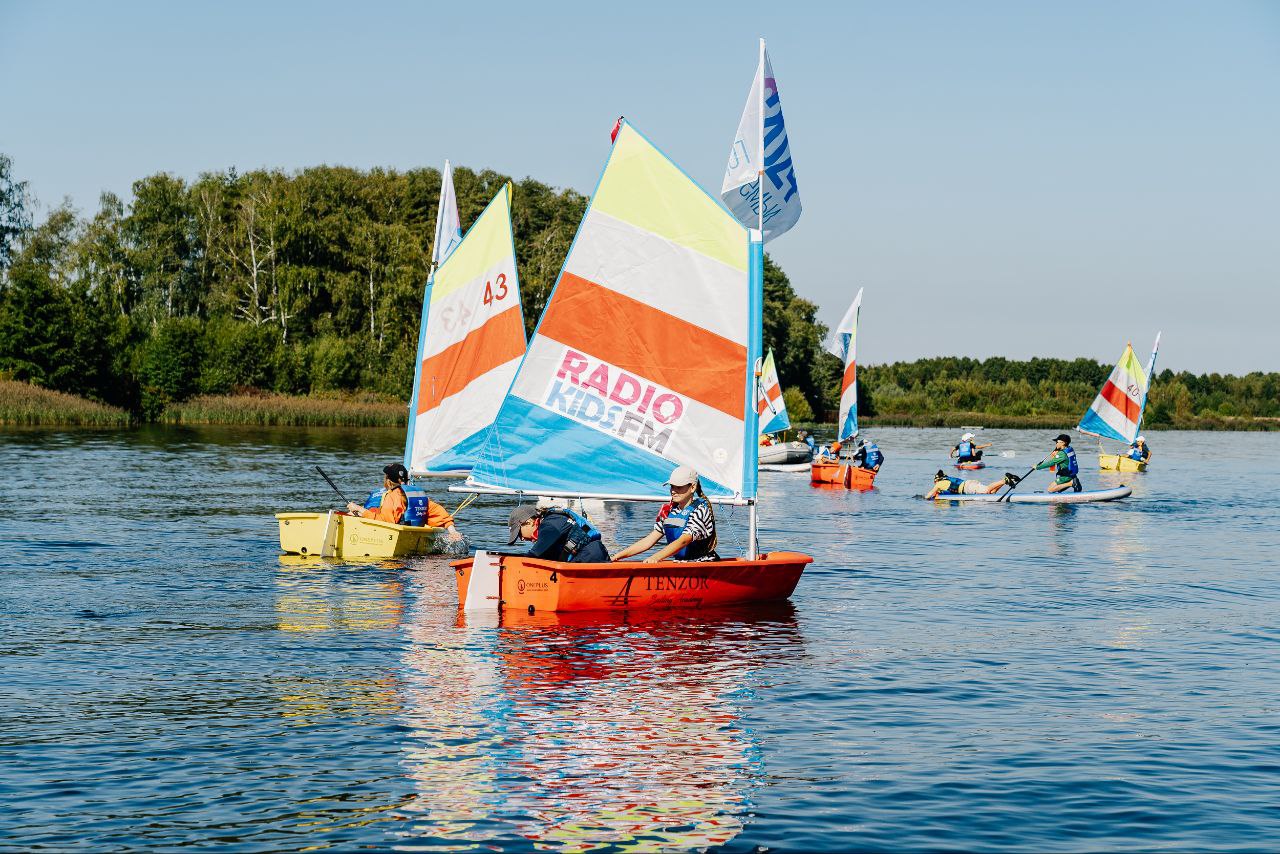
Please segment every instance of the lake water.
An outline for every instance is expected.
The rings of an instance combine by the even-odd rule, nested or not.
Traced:
[[[218,849],[749,850],[1260,850],[1280,845],[1280,435],[1153,433],[1151,473],[1105,476],[1086,466],[1085,486],[1133,482],[1132,498],[1096,506],[938,505],[917,500],[960,431],[885,429],[871,431],[888,455],[877,489],[867,494],[811,488],[803,475],[763,474],[762,547],[807,550],[816,558],[789,604],[675,616],[459,618],[452,570],[438,557],[371,565],[327,565],[279,558],[274,511],[334,507],[336,499],[310,466],[323,465],[352,496],[372,487],[381,466],[401,454],[396,431],[165,429],[114,432],[0,432],[0,756],[0,841],[5,847]],[[1024,471],[1050,449],[1055,431],[985,431],[980,435],[1008,454],[977,477]],[[511,502],[486,497],[458,520],[475,545],[497,545]],[[654,507],[610,508],[596,518],[612,549],[645,533]],[[744,512],[720,509],[723,554],[743,542]]]

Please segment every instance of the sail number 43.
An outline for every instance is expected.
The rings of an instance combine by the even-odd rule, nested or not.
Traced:
[[[508,295],[509,291],[506,281],[506,277],[504,273],[499,273],[493,282],[487,281],[486,282],[483,298],[483,303],[486,307],[490,306],[494,303],[502,300]]]

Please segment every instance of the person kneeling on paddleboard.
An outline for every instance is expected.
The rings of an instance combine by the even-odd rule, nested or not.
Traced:
[[[965,433],[958,444],[951,449],[950,456],[957,458],[957,463],[977,462],[982,459],[984,449],[992,447],[992,443],[978,444],[974,442],[975,437],[974,433]]]
[[[948,476],[943,470],[938,470],[935,476],[932,489],[924,497],[928,499],[933,499],[941,496],[965,494],[991,494],[996,492],[1006,485],[1012,486],[1018,482],[1019,478],[1011,474],[1006,474],[1005,479],[988,484],[984,484],[977,480],[964,480]]]
[[[714,511],[703,493],[697,473],[690,466],[680,466],[673,471],[667,483],[672,500],[661,508],[650,533],[615,555],[615,560],[620,560],[645,552],[665,537],[666,545],[655,554],[647,558],[645,562],[652,563],[664,560],[689,561],[711,561],[720,559],[715,550],[717,542]]]
[[[606,563],[611,561],[599,533],[584,517],[568,509],[556,507],[540,508],[533,505],[521,505],[512,510],[509,516],[509,545],[513,545],[520,539],[534,542],[525,555],[559,562]]]
[[[1071,437],[1065,433],[1060,435],[1056,438],[1054,452],[1046,459],[1035,466],[1035,470],[1051,468],[1055,476],[1055,482],[1049,486],[1047,491],[1053,493],[1061,492],[1071,489],[1077,492],[1083,491],[1078,477],[1079,467],[1074,449],[1070,447]]]
[[[454,524],[453,517],[438,503],[426,498],[425,514],[416,513],[412,519],[406,519],[406,513],[409,509],[409,500],[404,488],[409,482],[409,473],[402,463],[393,463],[384,467],[384,489],[369,497],[378,499],[376,506],[362,506],[354,502],[348,502],[347,509],[351,514],[380,521],[398,524],[444,528],[448,534],[448,540],[452,542],[461,541],[463,537]],[[421,498],[421,491],[417,489],[417,495]]]
[[[1130,447],[1127,457],[1139,462],[1147,462],[1151,455],[1150,449],[1147,445],[1143,436],[1138,436]]]

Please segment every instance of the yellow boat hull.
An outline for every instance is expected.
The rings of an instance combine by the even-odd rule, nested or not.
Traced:
[[[1147,463],[1134,460],[1126,456],[1107,454],[1099,454],[1099,463],[1100,469],[1124,472],[1144,472],[1147,468]]]
[[[398,525],[335,512],[321,513],[290,512],[275,514],[279,524],[280,547],[285,553],[341,558],[388,558],[427,554],[433,551],[440,528]]]

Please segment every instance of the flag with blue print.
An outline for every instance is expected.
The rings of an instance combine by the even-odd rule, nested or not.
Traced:
[[[722,185],[721,198],[737,219],[749,228],[759,228],[762,220],[764,241],[780,236],[795,225],[802,211],[797,182],[776,79],[762,41],[759,65],[731,148]],[[761,218],[761,175],[764,179],[764,210]]]
[[[431,261],[434,266],[440,266],[463,240],[450,162],[446,160],[442,180]]]

